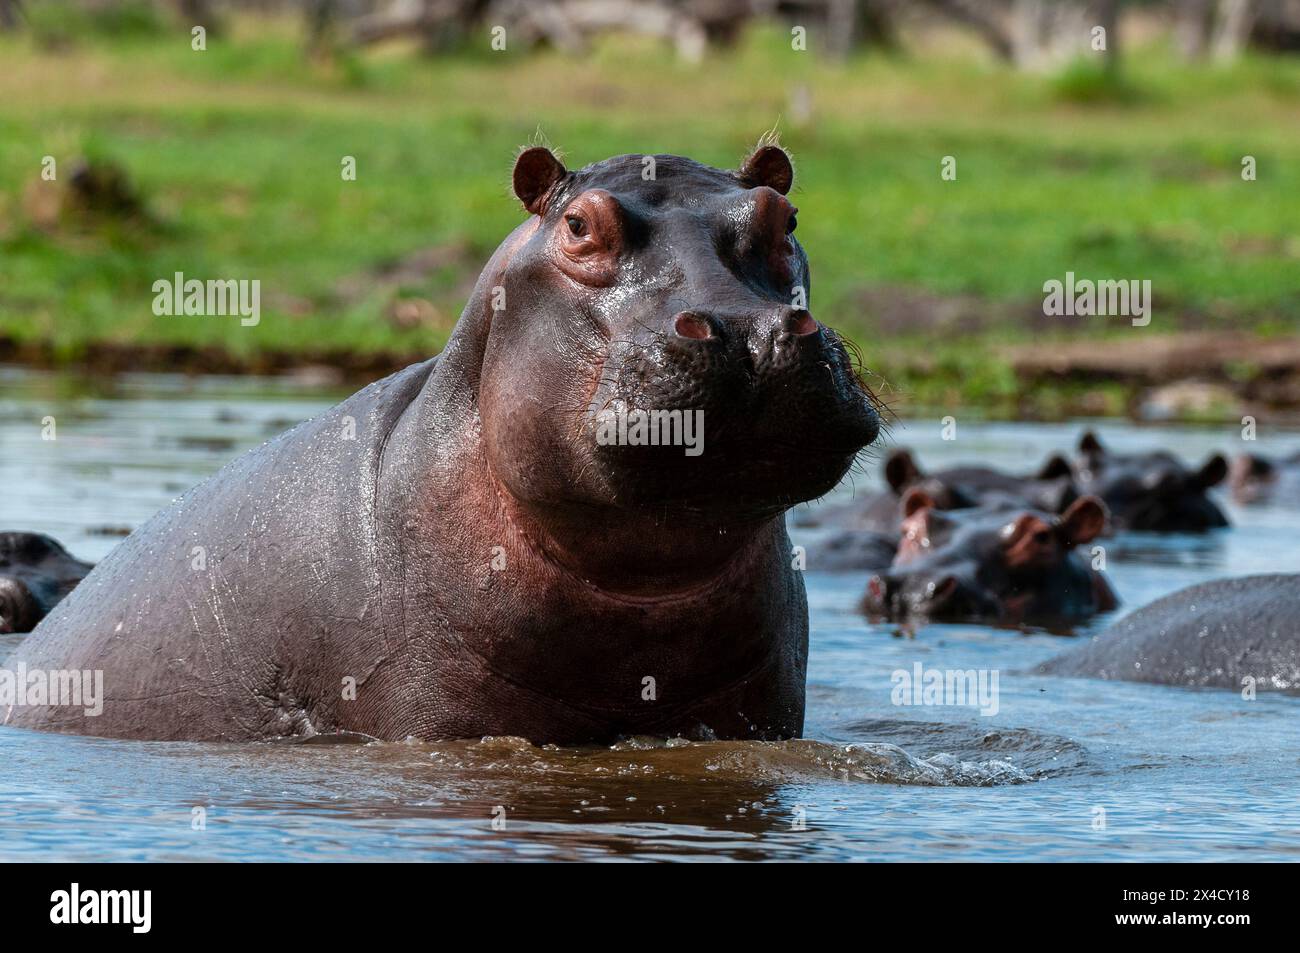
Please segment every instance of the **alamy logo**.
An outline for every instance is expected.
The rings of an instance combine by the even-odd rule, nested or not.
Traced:
[[[151,286],[155,296],[152,307],[155,316],[223,315],[240,316],[242,326],[256,326],[260,321],[260,279],[210,279],[206,281],[185,278],[182,272],[176,272],[172,279],[157,279]]]
[[[981,716],[995,716],[999,709],[999,670],[950,670],[926,669],[917,661],[910,671],[902,669],[895,670],[890,677],[892,682],[891,701],[895,706],[979,706]]]
[[[0,706],[6,713],[14,707],[83,707],[85,716],[96,717],[103,713],[103,670],[54,670],[28,669],[25,663],[20,661],[14,669],[0,668]]]
[[[74,882],[68,890],[54,891],[51,895],[50,921],[55,924],[130,924],[134,933],[149,933],[151,926],[151,890],[81,890],[79,884]]]
[[[597,429],[596,438],[599,445],[640,446],[683,446],[685,455],[694,457],[703,454],[703,410],[628,410],[624,404],[616,408],[603,410],[596,414]]]
[[[1151,281],[1132,279],[1094,281],[1087,279],[1076,280],[1074,272],[1067,271],[1064,282],[1052,278],[1043,284],[1044,299],[1043,313],[1048,316],[1127,316],[1132,318],[1132,325],[1142,327],[1149,325],[1151,318]]]

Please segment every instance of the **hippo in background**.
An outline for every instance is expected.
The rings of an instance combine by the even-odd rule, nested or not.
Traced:
[[[92,564],[77,560],[59,543],[47,535],[28,532],[0,531],[0,633],[23,633],[31,631],[57,603],[70,593],[93,568]]]
[[[1200,532],[1229,525],[1226,516],[1205,491],[1224,480],[1228,472],[1227,460],[1220,454],[1211,455],[1197,471],[1190,470],[1176,457],[1164,450],[1135,454],[1114,454],[1108,451],[1093,432],[1087,430],[1080,440],[1074,474],[1080,491],[1101,498],[1109,509],[1112,529],[1157,532]]]
[[[1106,629],[1087,645],[1043,663],[1035,671],[1043,674],[1137,681],[1170,685],[1294,691],[1300,688],[1300,574],[1270,574],[1210,581],[1181,590],[1143,607]]]
[[[1007,626],[1031,625],[1060,631],[1117,606],[1118,600],[1107,580],[1075,549],[1101,535],[1108,517],[1103,502],[1091,496],[1080,497],[1060,516],[1002,501],[958,511],[943,511],[923,491],[912,490],[904,500],[899,546],[892,566],[869,580],[860,608],[870,619],[903,622],[976,622]]]
[[[1229,485],[1234,500],[1239,504],[1245,505],[1269,503],[1300,507],[1300,450],[1287,457],[1277,458],[1254,454],[1241,454],[1234,459],[1230,468]]]
[[[850,572],[874,572],[888,568],[893,561],[898,547],[898,535],[868,530],[845,530],[834,533],[806,547],[807,569],[815,571],[843,573]]]
[[[849,530],[861,530],[889,534],[896,533],[899,527],[900,502],[909,490],[922,490],[940,510],[957,510],[993,503],[1009,503],[1055,513],[1063,512],[1080,495],[1074,484],[1071,466],[1065,458],[1054,454],[1035,474],[1022,476],[980,465],[958,465],[928,473],[921,469],[910,450],[899,448],[890,453],[882,470],[887,488],[865,498],[798,512],[795,521],[798,526],[834,525]]]

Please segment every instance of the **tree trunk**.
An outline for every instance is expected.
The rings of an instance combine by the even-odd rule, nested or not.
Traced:
[[[1175,31],[1178,48],[1185,59],[1195,61],[1204,58],[1208,50],[1214,21],[1215,4],[1214,0],[1184,0],[1176,5],[1177,15]]]
[[[998,58],[1005,61],[1012,61],[1014,54],[1014,40],[1007,24],[1007,11],[1003,3],[982,2],[978,0],[929,0],[930,4],[951,19],[973,30]]]
[[[0,0],[0,31],[10,31],[15,30],[19,27],[23,12],[22,7],[22,0]]]
[[[1217,61],[1226,62],[1237,58],[1246,45],[1254,25],[1256,10],[1253,0],[1221,0],[1219,7],[1219,14],[1211,42],[1212,57]]]

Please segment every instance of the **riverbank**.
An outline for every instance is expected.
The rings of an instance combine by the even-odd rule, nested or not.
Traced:
[[[1292,212],[1300,186],[1300,66],[1290,58],[1251,59],[1213,70],[1180,66],[1158,48],[1129,51],[1123,97],[1110,97],[1084,67],[1059,75],[1020,74],[955,41],[909,58],[861,56],[844,63],[794,53],[777,30],[757,30],[734,49],[696,65],[678,62],[654,44],[611,39],[586,58],[473,51],[431,59],[398,44],[330,57],[305,58],[296,26],[256,21],[192,52],[187,33],[45,42],[26,34],[0,40],[0,361],[84,372],[149,371],[318,374],[354,384],[440,350],[484,261],[522,215],[505,186],[512,153],[541,130],[576,166],[619,152],[671,151],[731,167],[761,131],[777,125],[798,163],[799,234],[813,264],[812,311],[855,342],[885,399],[902,409],[1049,419],[1084,413],[1144,415],[1155,390],[1177,385],[1178,415],[1205,418],[1296,409],[1294,360],[1270,357],[1300,330],[1300,245]],[[1137,329],[1122,318],[1050,319],[1042,315],[1043,283],[1067,275],[1152,281],[1154,320]],[[260,318],[158,316],[152,308],[154,281],[176,274],[260,282]],[[1159,355],[1170,346],[1195,358],[1161,368]],[[943,157],[955,159],[955,178],[941,177]],[[42,177],[44,157],[56,160],[56,178]],[[1256,178],[1242,178],[1244,156],[1253,158]]]
[[[1046,344],[992,345],[978,343],[960,356],[907,347],[886,347],[867,360],[869,383],[897,415],[972,413],[987,419],[1052,420],[1098,416],[1123,417],[1140,421],[1224,422],[1248,415],[1271,422],[1300,422],[1300,339],[1196,333],[1187,335]],[[55,351],[48,343],[18,342],[0,335],[0,363],[62,372],[100,380],[131,373],[278,376],[325,388],[354,388],[427,358],[432,352],[391,350],[359,351],[323,349],[269,350],[242,354],[213,346],[93,342],[75,357]],[[971,388],[972,373],[992,379],[984,391]]]

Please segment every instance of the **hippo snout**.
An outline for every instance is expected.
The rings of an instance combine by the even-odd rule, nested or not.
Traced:
[[[960,621],[974,619],[999,619],[1002,614],[1002,605],[995,596],[958,572],[911,573],[894,571],[871,576],[860,605],[861,612],[876,621]]]

